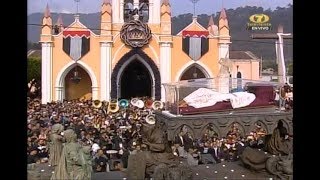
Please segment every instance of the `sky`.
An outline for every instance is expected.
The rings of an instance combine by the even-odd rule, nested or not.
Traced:
[[[235,8],[248,5],[249,6],[260,6],[266,9],[271,8],[272,10],[279,6],[280,7],[286,7],[289,3],[293,4],[293,0],[199,0],[196,4],[196,14],[212,14],[220,11],[222,7],[227,9],[231,8]],[[51,12],[66,13],[75,13],[77,8],[75,0],[28,0],[28,14],[39,12],[43,12],[47,4],[49,5]],[[172,15],[173,16],[186,13],[193,13],[193,3],[189,0],[170,0]],[[79,13],[95,13],[100,11],[101,5],[103,0],[80,0],[79,5]]]

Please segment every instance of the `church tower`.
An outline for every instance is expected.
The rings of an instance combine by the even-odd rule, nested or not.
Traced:
[[[227,18],[225,9],[223,8],[221,11],[219,19],[219,55],[219,59],[224,58],[229,58],[229,44],[231,44],[229,30],[228,20]]]
[[[42,25],[40,38],[40,42],[42,45],[42,60],[41,67],[42,75],[41,79],[42,99],[42,103],[44,104],[51,101],[52,99],[52,86],[51,79],[52,75],[51,71],[52,57],[52,50],[53,46],[52,35],[53,31],[52,25],[53,27],[52,20],[50,10],[48,4],[47,5],[45,9],[44,16],[42,20]]]

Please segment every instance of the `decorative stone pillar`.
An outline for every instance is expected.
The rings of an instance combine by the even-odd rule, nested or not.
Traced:
[[[98,99],[98,95],[99,87],[96,87],[92,86],[92,99],[94,100]]]
[[[62,86],[57,86],[59,87],[55,87],[55,101],[61,101],[65,98],[63,96],[64,92],[63,88],[65,87]]]
[[[42,104],[45,104],[52,101],[53,100],[52,97],[52,43],[50,42],[45,42],[43,43],[42,44],[42,53],[41,72],[41,84],[42,100]]]
[[[171,82],[171,42],[161,42],[160,45],[160,70],[161,80],[161,84]],[[162,85],[161,88],[161,101],[165,102],[165,89]]]
[[[100,100],[104,100],[108,101],[110,100],[111,86],[111,70],[112,56],[111,54],[112,42],[101,42],[100,46],[101,52],[100,69],[101,67],[100,82],[101,86],[100,91]]]
[[[120,4],[119,15],[119,23],[124,23],[124,0],[120,0]]]

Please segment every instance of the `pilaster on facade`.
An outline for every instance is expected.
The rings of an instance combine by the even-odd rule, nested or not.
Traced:
[[[98,97],[99,87],[92,86],[92,99],[94,100],[98,99]]]
[[[124,7],[120,7],[120,0],[112,0],[112,22],[115,23],[120,23],[120,14],[119,12],[121,8],[122,8]]]
[[[100,100],[104,100],[109,101],[110,97],[111,89],[111,78],[112,52],[111,48],[112,49],[113,44],[114,43],[105,41],[106,42],[100,42],[101,56],[100,64],[101,70],[100,68],[101,73],[100,78]]]
[[[229,58],[229,43],[219,43],[219,60],[222,58]]]
[[[161,80],[161,84],[171,82],[171,52],[172,42],[160,42],[160,66]],[[165,90],[164,86],[161,86],[161,101],[165,102]]]
[[[56,86],[55,89],[55,101],[60,101],[64,99],[64,87],[62,86]]]
[[[124,0],[120,0],[120,4],[119,15],[119,23],[124,23]]]
[[[42,42],[42,54],[41,73],[41,86],[42,92],[42,104],[45,104],[52,101],[52,84],[51,86],[52,78],[52,49],[53,43],[51,42]]]

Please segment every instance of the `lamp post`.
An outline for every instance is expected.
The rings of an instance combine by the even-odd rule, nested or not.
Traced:
[[[77,70],[77,66],[76,64],[75,69],[73,73],[73,77],[71,79],[72,82],[76,84],[78,84],[80,82],[81,78],[79,75],[78,68]]]

